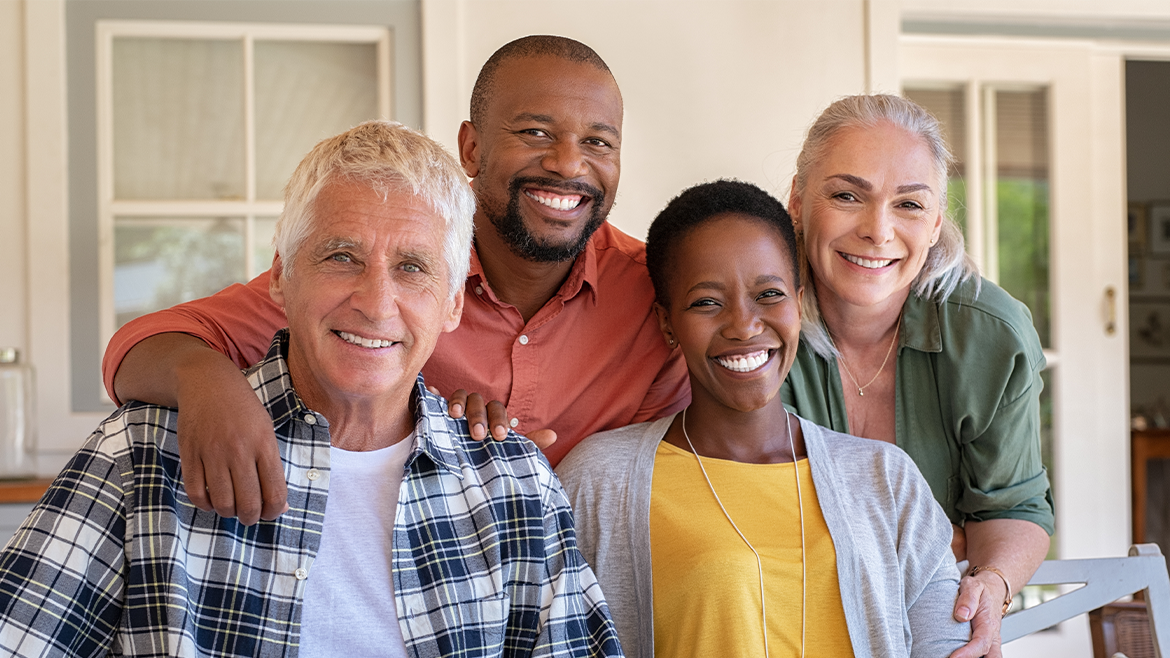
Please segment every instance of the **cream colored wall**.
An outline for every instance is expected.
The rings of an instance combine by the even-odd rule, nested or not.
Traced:
[[[495,49],[512,39],[531,33],[549,33],[572,37],[593,46],[609,64],[623,92],[626,111],[622,155],[623,173],[612,222],[641,239],[653,217],[673,195],[690,185],[723,176],[752,181],[777,194],[785,193],[804,129],[821,108],[840,95],[865,91],[868,82],[863,1],[809,2],[794,0],[758,2],[713,2],[570,0],[558,2],[535,0],[424,0],[425,126],[431,135],[452,147],[459,122],[466,119],[470,91],[479,68]],[[885,89],[896,89],[896,75],[891,75],[892,60],[879,60],[877,76],[886,75]],[[886,29],[889,45],[881,52],[894,52],[896,33]]]
[[[25,227],[25,213],[24,72],[23,4],[14,0],[0,0],[0,254],[0,330],[0,346],[16,347],[27,355],[27,296],[26,265],[27,243]]]

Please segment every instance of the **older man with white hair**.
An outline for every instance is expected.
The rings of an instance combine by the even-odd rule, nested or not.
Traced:
[[[442,400],[426,391],[420,372],[441,334],[458,326],[469,262],[474,201],[458,163],[433,141],[397,123],[369,122],[318,144],[293,173],[278,230],[270,294],[287,313],[289,327],[278,332],[265,359],[245,373],[273,421],[288,487],[290,510],[278,519],[249,526],[194,507],[182,487],[174,409],[131,402],[102,423],[56,480],[0,556],[0,651],[13,656],[104,655],[259,656],[620,656],[616,635],[595,579],[577,549],[567,499],[546,460],[530,442],[514,435],[502,443],[471,441],[466,421],[450,419]]]

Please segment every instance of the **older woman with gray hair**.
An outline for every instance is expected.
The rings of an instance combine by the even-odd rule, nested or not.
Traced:
[[[1029,579],[1047,553],[1054,517],[1049,483],[1040,456],[1039,397],[1045,360],[1027,307],[981,276],[965,252],[961,230],[947,213],[947,171],[952,160],[936,120],[914,102],[888,94],[846,97],[831,104],[811,126],[798,160],[788,205],[798,233],[807,283],[801,345],[782,393],[785,404],[803,417],[837,431],[896,444],[914,459],[953,525],[955,559],[969,562],[953,612],[957,620],[973,620],[974,641],[954,656],[1000,656],[999,625],[1014,593]]]

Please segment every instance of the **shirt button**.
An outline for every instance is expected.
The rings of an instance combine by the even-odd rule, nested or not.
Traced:
[[[528,337],[526,335],[522,335],[519,337],[519,341],[521,345],[527,345],[529,341]]]
[[[475,289],[476,294],[478,295],[482,295],[483,293],[483,287],[479,285],[477,285]]]
[[[304,422],[310,425],[314,425],[318,422],[316,418],[312,413],[304,415]]]
[[[306,477],[311,481],[317,481],[320,477],[320,470],[313,468],[306,471]]]
[[[512,418],[509,423],[512,428],[516,428],[518,426],[519,422],[518,418]]]
[[[297,568],[294,572],[294,577],[298,580],[304,580],[308,578],[308,573],[306,569],[302,568]]]

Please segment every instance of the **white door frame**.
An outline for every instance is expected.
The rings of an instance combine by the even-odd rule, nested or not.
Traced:
[[[1052,323],[1051,350],[1047,351],[1053,380],[1054,466],[1053,490],[1056,503],[1057,553],[1062,558],[1124,556],[1131,536],[1128,407],[1128,324],[1123,301],[1127,299],[1124,104],[1124,59],[1122,51],[1105,49],[1090,41],[903,35],[900,41],[901,77],[904,82],[988,83],[1045,85],[1049,90],[1050,146],[1050,278]],[[1009,655],[1090,656],[1088,629],[1082,619],[1008,645]],[[1114,331],[1105,329],[1111,319]]]

